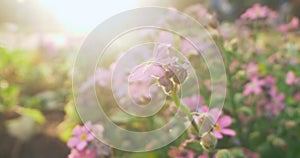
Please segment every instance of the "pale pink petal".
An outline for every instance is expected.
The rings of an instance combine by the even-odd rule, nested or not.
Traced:
[[[214,130],[213,132],[217,139],[222,139],[223,138],[222,134],[218,131]]]
[[[286,81],[285,79],[286,83],[286,84],[291,85],[295,83],[297,79],[296,78],[295,74],[291,71],[289,71],[286,76]]]
[[[91,134],[88,134],[86,140],[89,141],[93,140],[94,138],[95,137]]]
[[[290,23],[290,26],[293,28],[298,28],[299,26],[299,19],[297,17],[293,17]]]
[[[173,44],[174,42],[174,38],[173,34],[172,34],[169,32],[162,32],[159,34],[158,41],[156,42],[160,43]]]
[[[128,78],[129,83],[130,82],[141,81],[148,77],[148,74],[146,74],[146,70],[147,66],[146,64],[142,64],[137,66],[136,66],[131,73]]]
[[[250,85],[248,84],[250,83],[246,84],[244,90],[243,89],[243,94],[244,96],[248,96],[251,92]]]
[[[236,132],[234,130],[230,129],[222,129],[220,132],[226,135],[233,136],[237,135],[236,134]]]
[[[278,29],[280,32],[287,32],[289,28],[289,26],[285,24],[283,24],[279,26]]]
[[[78,136],[82,134],[82,127],[78,125],[73,129],[73,133],[72,131],[73,135]]]
[[[222,117],[216,122],[218,123],[220,127],[226,127],[232,124],[232,118],[229,116],[226,115]]]
[[[199,155],[198,158],[209,158],[209,156],[207,155]]]
[[[262,91],[263,90],[259,87],[258,87],[254,89],[253,92],[255,94],[260,94]]]
[[[87,145],[87,142],[86,141],[83,141],[79,142],[76,146],[76,147],[79,151],[83,150]]]
[[[93,125],[92,125],[91,121],[89,121],[84,124],[85,128],[90,129],[91,129]]]
[[[161,77],[165,75],[165,70],[159,65],[154,63],[149,67],[148,72],[149,70],[149,74],[154,75],[156,77]]]
[[[74,137],[70,139],[69,140],[67,144],[68,147],[71,148],[76,146],[80,141],[80,139],[76,137]]]

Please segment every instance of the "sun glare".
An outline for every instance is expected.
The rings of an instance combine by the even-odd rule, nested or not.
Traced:
[[[125,10],[131,9],[136,7],[138,0],[110,0],[106,1],[90,0],[83,1],[83,0],[79,1],[69,0],[38,0],[38,2],[57,17],[59,21],[66,30],[67,32],[78,33],[87,33],[95,27],[100,23],[106,19],[112,16]]]

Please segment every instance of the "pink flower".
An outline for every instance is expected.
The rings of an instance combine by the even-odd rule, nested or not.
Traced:
[[[200,155],[196,158],[209,158],[209,156],[205,154],[201,154],[203,155]]]
[[[248,78],[252,78],[256,76],[257,76],[258,71],[258,67],[257,64],[256,64],[252,62],[248,64],[247,68],[246,72],[247,70],[247,74]]]
[[[157,78],[161,77],[165,75],[165,71],[163,67],[164,66],[170,64],[175,63],[177,59],[169,57],[169,46],[163,45],[157,45],[154,49],[153,59],[148,62],[142,64],[135,67],[132,71],[128,77],[128,81],[132,83],[133,82],[139,81],[143,82],[144,81],[148,82],[148,81],[153,79],[153,77],[157,77]]]
[[[232,123],[232,118],[230,116],[226,115],[224,116],[223,116],[219,119],[217,121],[215,126],[213,130],[213,132],[216,137],[216,138],[221,139],[223,138],[223,135],[235,136],[236,134],[237,133],[233,130],[226,127],[230,126]]]
[[[287,24],[283,24],[279,26],[278,29],[280,32],[287,32],[289,30],[289,26]]]
[[[158,37],[157,42],[160,43],[170,44],[173,45],[174,43],[174,35],[172,33],[168,32],[161,32]]]
[[[299,27],[299,19],[297,17],[293,17],[290,23],[291,28],[295,28],[295,29]]]
[[[287,24],[283,24],[278,27],[278,29],[279,31],[284,33],[292,30],[296,30],[299,26],[299,19],[297,17],[293,17],[291,21],[289,21],[291,22]]]
[[[266,85],[270,87],[274,85],[276,81],[276,79],[275,78],[271,76],[267,76],[267,78],[266,76],[264,80]]]
[[[181,100],[183,104],[189,107],[190,109],[195,110],[204,104],[204,100],[201,95],[195,94],[190,97],[183,98],[182,100]]]
[[[259,158],[259,156],[260,158],[259,153],[255,152],[253,152],[245,148],[243,148],[243,152],[247,158]]]
[[[80,86],[79,91],[82,92],[83,92],[94,86],[94,84],[96,84],[102,87],[104,87],[108,85],[109,85],[111,77],[111,73],[112,71],[101,68],[97,68],[95,74],[95,76],[92,76],[87,79],[87,81],[86,81]]]
[[[186,12],[192,13],[196,13],[197,18],[202,18],[208,14],[208,12],[206,8],[200,4],[196,4],[192,6],[191,6],[186,9]]]
[[[291,85],[295,84],[297,80],[296,76],[295,76],[294,72],[290,71],[289,71],[286,76],[286,81],[285,79],[286,84]]]
[[[94,139],[93,135],[91,134],[85,126],[81,126],[77,125],[73,130],[73,137],[68,141],[67,146],[71,148],[75,148],[80,151],[81,151],[87,146],[90,141]],[[87,124],[86,122],[86,126],[90,126],[91,125],[89,121]]]
[[[68,158],[96,158],[96,151],[87,149],[85,150],[77,151],[79,150],[74,149],[73,148],[71,152],[68,156]]]
[[[190,55],[196,55],[198,54],[197,51],[191,44],[188,40],[184,39],[180,41],[181,52],[187,56]]]
[[[151,97],[151,93],[154,92],[153,89],[151,91],[151,82],[147,82],[143,81],[145,82],[135,82],[129,85],[128,91],[133,100],[138,104],[148,103],[150,101]]]
[[[281,110],[285,108],[285,106],[283,102],[284,102],[285,96],[283,93],[279,93],[278,95],[277,90],[278,89],[274,88],[272,89],[271,89],[270,93],[271,99],[266,103],[265,108],[265,109],[269,111],[276,116],[280,113]]]
[[[293,97],[295,102],[300,102],[300,92],[296,93]]]
[[[229,67],[230,72],[234,72],[239,66],[241,64],[237,61],[232,61]]]
[[[264,80],[260,80],[256,77],[252,79],[251,82],[247,83],[245,86],[243,93],[243,95],[247,96],[251,94],[251,93],[254,94],[260,94],[262,91],[262,86],[263,86],[265,82]]]
[[[194,158],[195,154],[192,150],[185,150],[185,149],[183,150],[179,148],[175,147],[170,147],[172,148],[168,151],[168,155],[173,158]]]
[[[255,3],[257,4],[254,4],[252,8],[249,8],[245,11],[246,12],[242,14],[240,18],[244,20],[247,19],[253,20],[266,18],[269,17],[274,17],[275,15],[275,13],[271,11],[268,7],[264,6],[259,5],[261,4]]]
[[[153,76],[156,77],[162,77],[164,74],[165,73],[163,68],[157,63],[145,63],[143,64],[138,66],[134,68],[132,72],[128,78],[129,83],[130,82],[141,81],[143,81],[141,82],[151,80]]]

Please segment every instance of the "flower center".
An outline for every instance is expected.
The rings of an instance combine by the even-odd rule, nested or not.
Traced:
[[[221,128],[217,123],[215,126],[215,130],[220,131],[221,129]]]
[[[80,138],[82,140],[86,140],[87,136],[84,134],[82,134]]]

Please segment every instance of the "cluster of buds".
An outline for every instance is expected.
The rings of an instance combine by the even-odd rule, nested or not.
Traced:
[[[181,65],[176,63],[177,64],[172,65],[168,65],[165,70],[165,75],[159,78],[158,77],[158,82],[161,87],[163,87],[164,91],[168,94],[174,89],[174,86],[178,85],[184,82],[188,75],[185,65]]]
[[[163,89],[166,94],[170,94],[175,87],[180,84],[184,82],[188,75],[187,68],[187,64],[179,62],[178,57],[171,57],[169,50],[169,45],[157,45],[154,49],[154,53],[152,59],[142,64],[137,66],[133,69],[128,77],[128,81],[131,87],[139,87],[137,88],[133,88],[132,93],[138,97],[133,98],[136,100],[150,100],[151,96],[149,89],[153,84],[157,83]],[[137,94],[137,92],[145,92],[142,94]],[[142,90],[141,85],[144,85]],[[138,84],[140,86],[134,86]]]

